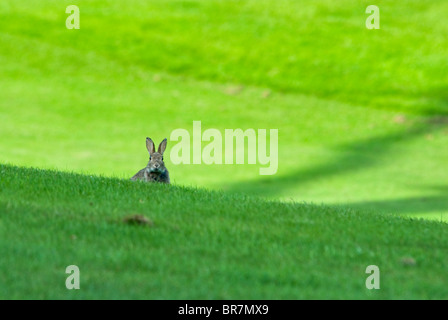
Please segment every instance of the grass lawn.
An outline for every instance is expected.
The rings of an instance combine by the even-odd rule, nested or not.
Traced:
[[[377,4],[381,11],[381,30],[365,29],[366,10],[371,1],[177,0],[29,0],[25,1],[1,0],[0,5],[0,229],[1,263],[0,298],[335,298],[447,298],[445,231],[448,220],[448,51],[448,1],[384,0]],[[173,165],[169,153],[174,143],[169,139],[165,162],[171,176],[172,186],[147,185],[126,181],[148,162],[144,139],[148,136],[158,143],[178,127],[191,131],[194,120],[201,120],[203,129],[279,129],[279,167],[276,176],[259,176],[259,165]],[[83,291],[69,292],[64,287],[66,265],[78,264],[82,271]],[[383,277],[380,292],[365,291],[365,267],[370,264],[380,265]],[[66,6],[76,4],[81,10],[81,29],[66,30]],[[125,225],[121,221],[125,215],[144,214],[155,222],[152,228]]]
[[[0,170],[2,180],[0,187],[0,273],[0,298],[101,299],[295,299],[303,298],[358,299],[443,299],[448,297],[446,266],[448,262],[446,242],[439,240],[448,236],[448,230],[445,223],[400,218],[382,214],[365,214],[346,209],[295,203],[268,202],[252,197],[170,185],[148,184],[117,179],[14,167],[1,165]],[[378,265],[381,273],[381,290],[368,291],[365,287],[367,265]],[[81,290],[65,289],[65,267],[73,264],[80,268]],[[153,226],[128,225],[122,219],[133,214],[142,214],[153,221]]]
[[[67,1],[28,1],[27,6],[7,0],[0,3],[0,137],[0,162],[13,164],[128,178],[145,165],[147,158],[144,142],[146,135],[159,142],[177,128],[191,129],[193,120],[201,120],[203,128],[279,129],[279,170],[276,176],[259,177],[257,165],[209,166],[204,165],[172,166],[167,156],[167,164],[175,184],[243,192],[268,198],[352,206],[359,209],[430,218],[447,221],[448,163],[447,91],[448,55],[447,25],[444,21],[448,8],[446,1],[421,2],[417,1],[384,1],[381,6],[382,22],[380,30],[367,30],[364,25],[367,2],[329,1],[248,1],[80,1],[81,30],[66,30],[65,25]]]

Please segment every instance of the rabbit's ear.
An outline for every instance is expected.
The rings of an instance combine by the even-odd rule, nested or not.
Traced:
[[[155,146],[153,141],[148,137],[146,139],[146,146],[149,153],[151,156],[155,151]]]
[[[166,148],[167,144],[167,139],[165,138],[160,144],[158,148],[158,153],[162,154],[162,156]]]

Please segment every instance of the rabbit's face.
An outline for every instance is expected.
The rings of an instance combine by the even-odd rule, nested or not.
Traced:
[[[165,138],[160,144],[157,152],[155,151],[155,147],[153,141],[149,138],[147,138],[146,141],[147,150],[148,150],[150,157],[150,159],[147,166],[147,172],[150,173],[155,173],[162,174],[166,172],[167,172],[167,170],[163,161],[163,154],[166,148],[167,143],[167,139]]]
[[[148,173],[163,173],[167,170],[163,161],[163,155],[157,152],[152,154],[151,153],[150,159],[147,166]]]

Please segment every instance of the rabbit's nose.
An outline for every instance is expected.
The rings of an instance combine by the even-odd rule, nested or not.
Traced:
[[[157,163],[153,165],[155,166],[153,167],[158,168],[159,166],[159,164]]]

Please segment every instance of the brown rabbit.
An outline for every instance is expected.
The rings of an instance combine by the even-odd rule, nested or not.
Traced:
[[[152,140],[148,136],[146,139],[146,146],[150,156],[149,161],[146,167],[142,169],[131,178],[131,180],[142,180],[148,182],[155,182],[170,183],[169,173],[168,172],[163,161],[163,154],[166,148],[167,142],[166,137],[160,144],[156,153],[155,150],[155,146]]]

